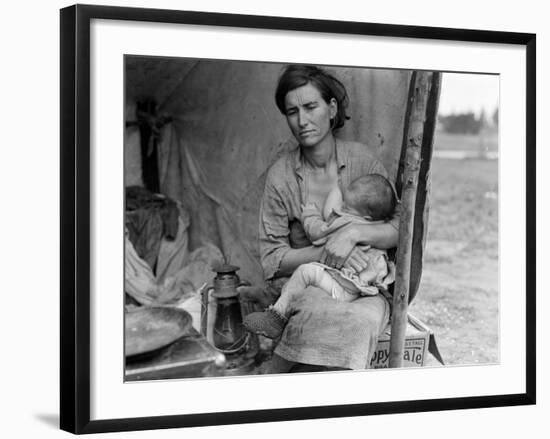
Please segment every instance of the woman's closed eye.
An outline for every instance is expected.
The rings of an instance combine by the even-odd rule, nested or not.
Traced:
[[[315,109],[319,106],[317,102],[311,102],[304,105],[303,104],[303,108],[308,112],[311,111]],[[286,115],[288,116],[297,114],[299,110],[298,109],[297,107],[291,107],[286,110]]]

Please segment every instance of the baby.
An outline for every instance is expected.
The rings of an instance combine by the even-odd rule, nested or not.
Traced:
[[[315,286],[338,301],[350,302],[361,296],[376,295],[381,291],[387,293],[387,287],[395,280],[395,266],[388,258],[385,251],[368,246],[361,246],[368,267],[358,273],[350,268],[336,269],[320,263],[314,262],[301,265],[297,268],[282,289],[279,299],[264,312],[254,312],[245,317],[244,324],[247,329],[270,338],[276,338],[280,336],[288,320],[290,309],[289,305],[293,296],[301,294],[309,286]],[[377,174],[368,174],[355,179],[342,193],[337,189],[330,193],[323,210],[328,216],[327,221],[323,220],[321,213],[315,204],[306,204],[302,209],[302,224],[309,239],[315,246],[324,245],[331,233],[349,224],[377,224],[390,220],[396,208],[396,196],[393,188],[387,179]]]

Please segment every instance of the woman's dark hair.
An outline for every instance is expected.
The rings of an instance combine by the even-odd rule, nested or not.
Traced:
[[[337,103],[337,112],[331,129],[335,130],[344,126],[345,120],[351,119],[347,116],[346,111],[349,101],[347,93],[343,84],[333,76],[324,70],[318,67],[309,65],[289,65],[284,71],[279,79],[275,95],[276,104],[282,114],[286,116],[285,99],[287,93],[309,83],[316,87],[327,104],[334,98]]]

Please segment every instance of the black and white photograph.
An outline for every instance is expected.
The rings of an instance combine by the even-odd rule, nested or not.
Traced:
[[[499,364],[499,75],[494,73],[414,70],[371,66],[345,66],[135,55],[124,55],[124,239],[124,307],[124,378],[125,382],[236,376],[369,370],[375,374],[386,368],[433,368]]]

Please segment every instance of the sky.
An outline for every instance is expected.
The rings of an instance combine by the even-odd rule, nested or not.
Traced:
[[[495,75],[456,73],[443,73],[439,107],[439,114],[444,115],[452,113],[460,113],[473,111],[477,116],[483,108],[489,117],[498,105],[499,93],[499,76]]]

